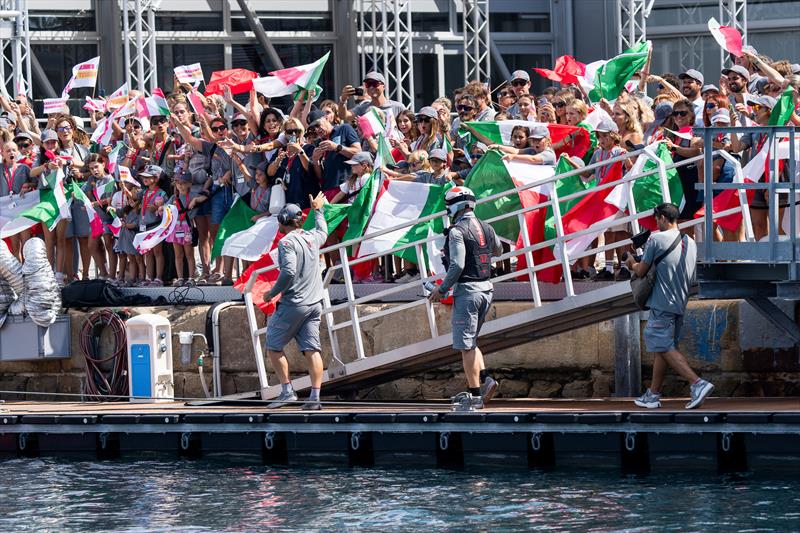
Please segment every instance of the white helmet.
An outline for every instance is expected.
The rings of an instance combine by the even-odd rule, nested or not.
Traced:
[[[457,186],[448,190],[445,196],[445,203],[447,208],[448,214],[452,217],[465,208],[474,208],[476,204],[476,198],[472,190],[466,187],[461,186]]]

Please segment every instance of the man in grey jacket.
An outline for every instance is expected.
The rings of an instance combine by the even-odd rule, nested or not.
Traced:
[[[280,274],[272,288],[263,298],[267,303],[280,293],[281,299],[274,314],[269,318],[266,343],[268,357],[281,383],[282,391],[273,403],[269,404],[268,408],[276,408],[297,401],[297,396],[290,383],[288,362],[283,349],[293,337],[307,359],[312,387],[308,402],[302,405],[303,410],[321,410],[320,393],[323,371],[320,337],[320,318],[322,310],[323,290],[319,259],[319,250],[328,237],[328,229],[323,213],[326,198],[320,192],[316,198],[310,198],[315,218],[315,229],[310,231],[301,229],[303,222],[301,208],[295,204],[286,204],[278,214],[279,229],[285,236],[279,241],[278,248]]]
[[[463,364],[469,390],[453,398],[454,403],[469,403],[473,409],[479,409],[494,396],[498,383],[488,375],[481,352],[477,345],[477,338],[492,301],[493,289],[491,279],[491,257],[501,255],[502,247],[492,227],[477,218],[473,212],[476,200],[473,192],[467,187],[460,186],[451,188],[446,194],[445,202],[453,223],[447,233],[444,254],[447,272],[440,286],[431,291],[429,298],[432,302],[438,302],[452,287],[454,300],[452,315],[453,348],[461,351]]]

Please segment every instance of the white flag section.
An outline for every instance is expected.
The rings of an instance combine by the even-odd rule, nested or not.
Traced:
[[[428,184],[393,180],[377,201],[374,213],[365,232],[365,236],[384,230],[402,223],[417,220],[428,213],[423,212],[428,200],[429,194],[433,186]],[[358,253],[358,257],[385,252],[394,248],[411,229],[412,224],[402,228],[374,238],[369,238],[362,242]],[[441,194],[441,187],[436,187],[437,193]]]
[[[293,84],[287,84],[282,80],[275,76],[268,76],[252,79],[253,87],[256,91],[269,98],[277,97],[292,94],[298,90],[297,86]]]
[[[134,236],[133,245],[140,254],[144,254],[163,241],[173,230],[178,221],[178,212],[175,206],[169,205],[164,207],[161,221],[157,227],[145,232],[138,233]]]
[[[94,88],[96,84],[98,69],[99,68],[100,56],[74,66],[72,70],[72,76],[66,85],[62,93],[62,98],[66,98],[70,91],[75,88],[86,87]]]
[[[0,231],[8,223],[25,211],[37,205],[40,201],[39,190],[29,192],[23,196],[16,195],[0,197]]]
[[[594,129],[603,121],[609,122],[614,121],[609,114],[597,104],[596,104],[592,110],[587,116],[584,122],[589,125]]]
[[[194,63],[194,64],[178,66],[174,68],[174,73],[179,82],[193,84],[196,82],[203,82],[204,78],[202,70],[201,63]]]
[[[43,110],[44,114],[56,114],[65,112],[65,107],[67,100],[66,98],[52,98],[50,99],[43,99]]]
[[[276,216],[262,217],[251,227],[246,230],[235,233],[226,239],[221,252],[221,256],[235,257],[247,261],[256,261],[263,255],[268,252],[278,232],[278,224]]]

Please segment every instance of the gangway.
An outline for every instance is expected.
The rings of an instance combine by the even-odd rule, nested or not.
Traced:
[[[478,203],[489,202],[536,187],[549,192],[546,201],[485,220],[490,223],[511,217],[518,219],[523,246],[502,255],[495,261],[525,256],[527,268],[491,278],[495,283],[522,277],[531,284],[531,309],[485,322],[479,338],[480,349],[487,354],[638,311],[630,294],[630,282],[621,282],[576,294],[569,266],[578,259],[631,243],[630,239],[569,254],[567,245],[576,239],[599,234],[614,226],[629,222],[634,234],[639,232],[639,221],[654,214],[652,209],[637,211],[632,188],[637,181],[656,174],[663,202],[671,202],[667,171],[702,161],[709,170],[713,156],[720,156],[731,162],[735,170],[734,183],[722,184],[706,179],[704,184],[706,213],[713,213],[712,220],[741,213],[746,237],[745,242],[729,243],[714,242],[712,224],[705,225],[706,216],[686,221],[678,226],[685,231],[697,227],[699,271],[709,273],[711,283],[720,281],[717,266],[730,268],[732,261],[745,258],[749,271],[765,268],[787,273],[787,280],[797,280],[797,224],[795,208],[795,179],[788,183],[747,183],[740,162],[722,150],[707,151],[677,163],[664,163],[651,146],[605,161],[601,165],[640,157],[655,163],[650,170],[631,170],[619,180],[559,198],[554,185],[555,181],[602,166],[597,164],[522,185],[514,189],[479,199]],[[451,335],[438,332],[435,308],[422,294],[416,300],[371,311],[364,304],[380,302],[381,298],[417,287],[421,294],[423,282],[441,279],[441,275],[429,273],[422,251],[435,241],[441,246],[440,236],[430,236],[381,253],[351,260],[342,252],[340,264],[330,268],[324,280],[325,294],[323,316],[331,342],[332,358],[324,376],[323,389],[327,392],[346,393],[461,361],[459,352],[451,348]],[[391,255],[407,248],[415,248],[422,280],[406,284],[394,284],[389,288],[356,298],[350,268],[360,263]],[[429,337],[382,353],[366,354],[361,325],[371,320],[416,308],[425,307]],[[628,198],[627,209],[612,221],[597,223],[584,230],[565,234],[560,204],[603,189],[620,186]],[[250,279],[244,297],[261,389],[253,393],[239,394],[228,398],[257,396],[267,400],[278,395],[281,386],[268,383],[261,338],[268,328],[259,326],[251,291],[257,273],[278,268],[274,265],[256,272]],[[768,242],[755,242],[746,197],[747,189],[765,189],[769,196],[771,233]],[[552,208],[557,237],[543,242],[531,243],[524,217],[527,212]],[[558,265],[562,268],[566,297],[554,302],[542,302],[536,273]],[[448,224],[445,211],[325,248],[321,252],[337,254],[341,250],[421,222],[441,218]],[[768,133],[772,145],[789,136],[789,175],[796,176],[795,130],[791,127],[760,127],[747,130]],[[792,232],[786,243],[777,238],[778,191],[791,190],[789,215]],[[738,202],[732,207],[714,210],[712,204],[713,190],[738,189]],[[337,270],[342,271],[347,301],[332,305],[329,294],[330,281]],[[339,334],[346,329],[353,333],[354,353],[341,353]],[[533,252],[552,246],[555,260],[534,265]],[[706,128],[704,135],[709,147],[714,134],[729,130],[741,133],[741,128]],[[302,391],[311,387],[308,376],[292,380],[294,390]],[[760,251],[756,257],[747,254],[749,246]],[[742,287],[750,285],[746,280],[739,280]],[[701,279],[700,290],[702,297],[704,280]]]

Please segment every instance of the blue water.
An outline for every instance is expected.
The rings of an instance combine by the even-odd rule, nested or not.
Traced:
[[[421,531],[461,530],[484,531],[800,531],[800,481],[796,473],[725,475],[711,473],[651,475],[637,478],[606,472],[467,472],[432,469],[277,468],[225,460],[198,460],[82,461],[50,458],[0,460],[0,531],[316,531]]]

